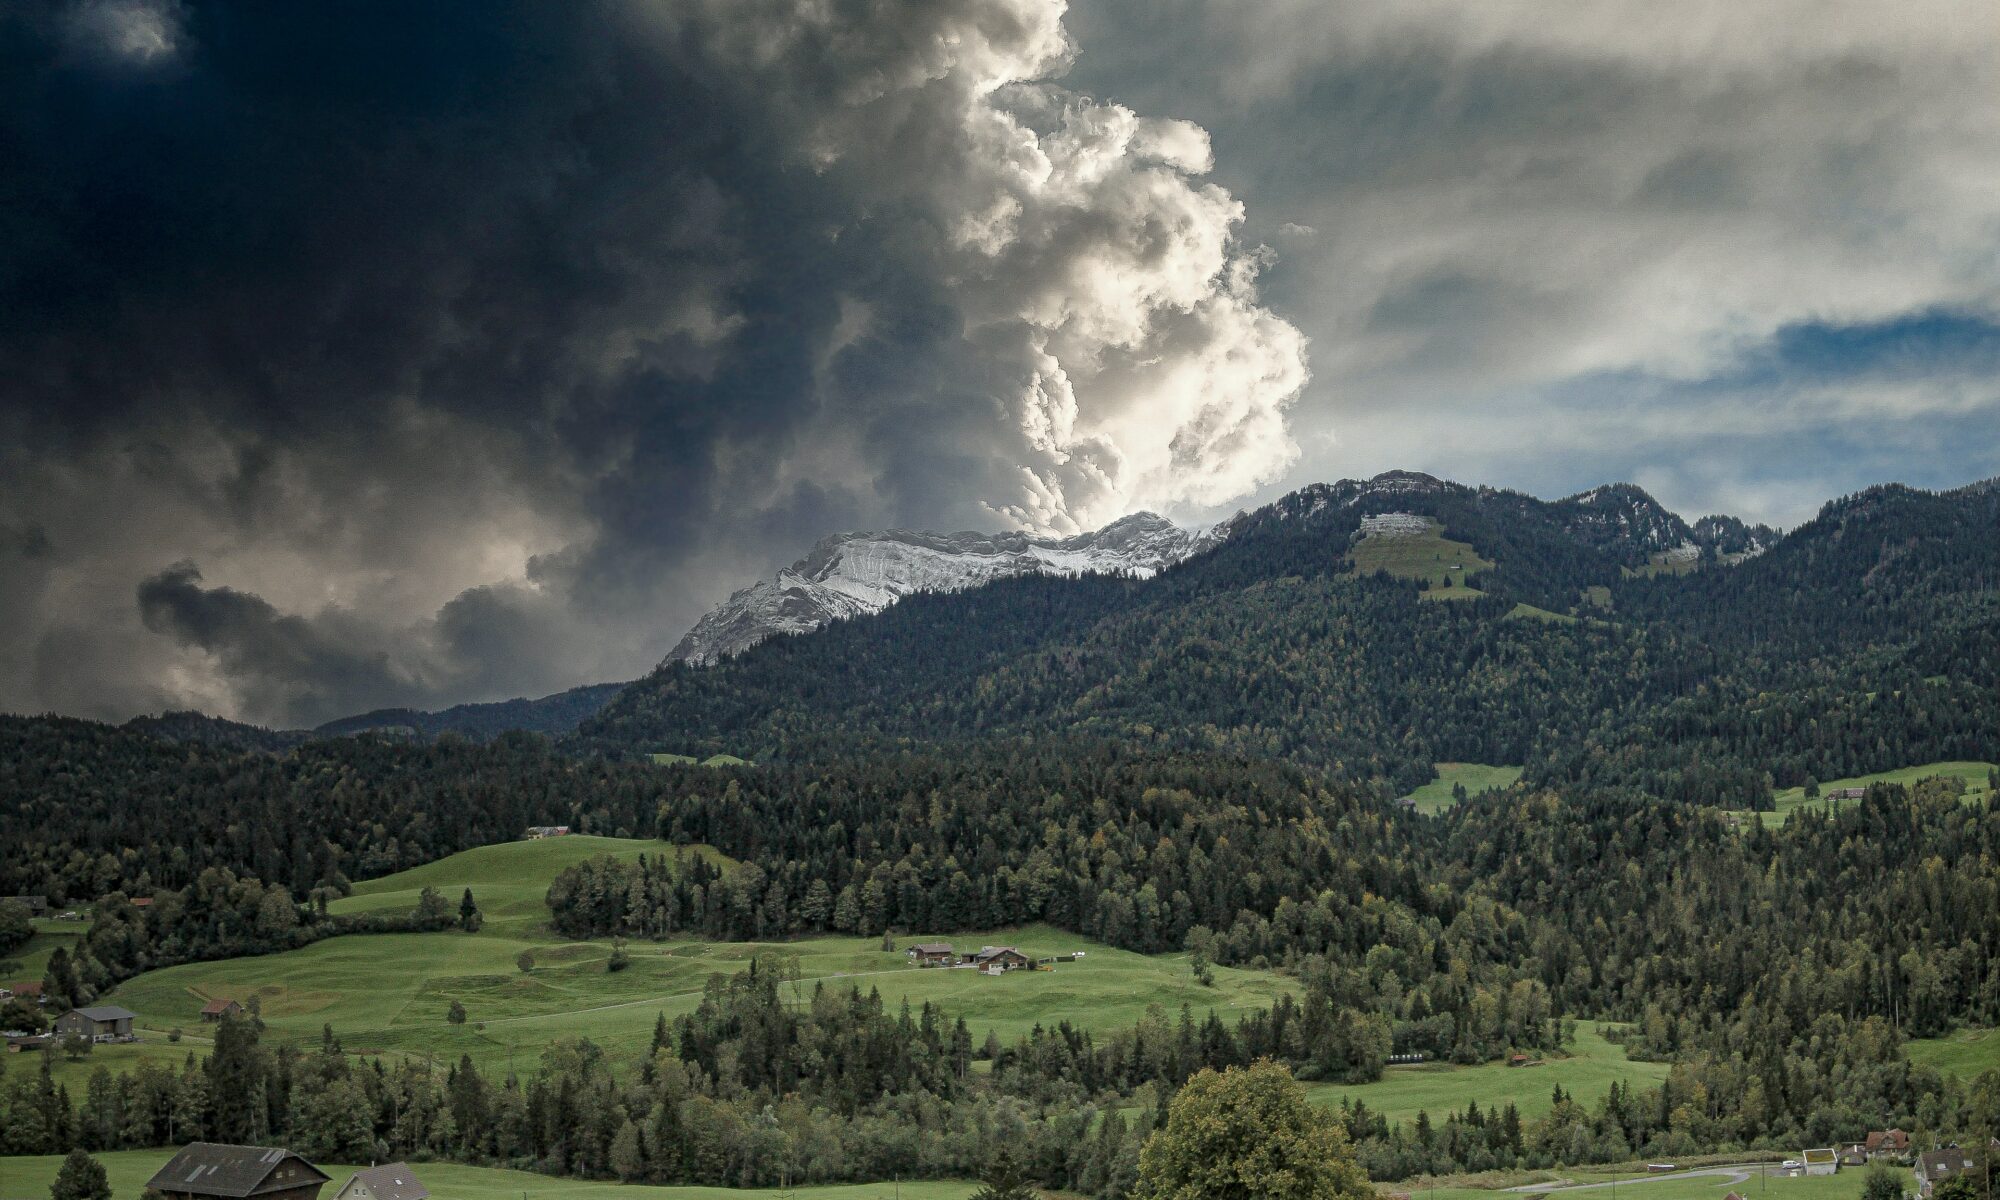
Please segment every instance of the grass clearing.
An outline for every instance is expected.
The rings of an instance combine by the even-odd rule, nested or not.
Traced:
[[[1085,954],[1054,969],[988,977],[971,970],[916,969],[900,950],[885,954],[876,938],[821,937],[781,943],[633,942],[628,969],[608,973],[609,940],[567,941],[548,930],[545,896],[549,881],[563,867],[604,852],[627,858],[680,853],[668,843],[576,836],[486,846],[364,884],[334,905],[335,912],[412,909],[422,886],[436,886],[453,905],[470,885],[486,919],[480,932],[365,934],[333,938],[295,951],[165,968],[129,980],[103,998],[139,1013],[140,1052],[165,1045],[164,1031],[177,1026],[196,1036],[201,1006],[211,998],[256,999],[271,1039],[313,1044],[329,1023],[350,1053],[471,1057],[484,1069],[529,1068],[547,1044],[561,1037],[588,1036],[621,1062],[633,1059],[649,1043],[655,1019],[692,1011],[710,975],[736,973],[759,953],[792,960],[805,995],[817,984],[878,988],[887,1004],[934,1002],[967,1020],[978,1040],[990,1029],[1006,1040],[1063,1021],[1100,1031],[1132,1025],[1153,1002],[1175,1013],[1184,1002],[1198,1014],[1267,1007],[1292,983],[1273,972],[1217,967],[1213,989],[1195,983],[1183,955],[1146,956],[1112,948],[1047,926],[957,935],[956,945],[1013,944],[1034,955]],[[453,1027],[444,1018],[453,999],[466,1006],[468,1023]],[[535,956],[533,971],[522,973],[516,960],[525,949]],[[732,866],[706,846],[684,851]],[[928,937],[915,933],[898,939],[901,947]],[[94,1064],[77,1064],[85,1078]]]
[[[2,983],[39,982],[46,972],[48,960],[57,948],[73,949],[75,944],[90,927],[89,919],[67,921],[39,917],[31,919],[35,933],[24,946],[10,955],[2,956],[8,961],[20,963],[18,968],[10,969]]]
[[[1439,777],[1410,793],[1409,798],[1414,800],[1418,812],[1435,813],[1450,807],[1454,802],[1453,787],[1462,783],[1468,795],[1476,795],[1487,790],[1508,788],[1517,782],[1524,770],[1518,766],[1442,762],[1434,764]]]
[[[905,1200],[961,1200],[977,1189],[976,1183],[955,1181],[890,1183],[768,1189],[740,1189],[701,1187],[664,1187],[555,1178],[530,1172],[431,1162],[415,1164],[416,1175],[434,1195],[457,1200],[777,1200],[780,1196],[806,1200],[874,1200],[899,1195]],[[106,1168],[114,1197],[137,1197],[148,1179],[173,1156],[173,1149],[101,1153],[96,1156]],[[11,1196],[46,1195],[62,1162],[60,1156],[0,1157],[0,1193]],[[329,1200],[350,1175],[367,1165],[315,1163],[333,1180],[321,1191],[321,1200]]]
[[[1572,625],[1580,623],[1580,618],[1566,614],[1558,613],[1522,602],[1518,602],[1515,607],[1506,614],[1506,618],[1515,620],[1530,619],[1551,623]]]
[[[2000,1071],[2000,1028],[1972,1028],[1958,1031],[1940,1038],[1914,1039],[1907,1043],[1907,1053],[1913,1063],[1931,1067],[1943,1074],[1953,1075],[1969,1080],[1987,1071]]]
[[[1808,800],[1801,786],[1773,792],[1774,810],[1762,813],[1736,812],[1740,821],[1755,819],[1766,825],[1778,827],[1793,810],[1807,807],[1836,808],[1856,801],[1827,799],[1825,793],[1840,789],[1862,787],[1879,782],[1908,786],[1924,779],[1946,777],[1962,779],[1966,785],[1964,799],[1970,802],[1985,802],[1990,773],[2000,769],[2000,765],[1979,761],[1940,761],[1871,774],[1820,782],[1822,797]]]
[[[1594,1106],[1614,1082],[1651,1087],[1667,1076],[1669,1064],[1629,1061],[1622,1047],[1609,1041],[1591,1024],[1579,1022],[1567,1058],[1550,1058],[1541,1066],[1511,1067],[1500,1061],[1470,1066],[1439,1063],[1388,1067],[1382,1080],[1362,1085],[1319,1083],[1306,1085],[1311,1099],[1332,1108],[1346,1099],[1362,1102],[1392,1122],[1408,1122],[1425,1110],[1437,1121],[1451,1111],[1463,1112],[1468,1102],[1476,1101],[1482,1109],[1514,1103],[1524,1118],[1544,1116],[1552,1106],[1553,1089],[1558,1085],[1587,1105]]]
[[[1427,517],[1425,533],[1366,535],[1356,541],[1349,552],[1354,574],[1366,576],[1381,570],[1397,578],[1423,580],[1440,594],[1426,593],[1427,598],[1468,598],[1484,593],[1462,586],[1466,578],[1493,568],[1493,563],[1480,557],[1470,544],[1447,539],[1439,522]],[[1451,588],[1441,586],[1451,580]]]

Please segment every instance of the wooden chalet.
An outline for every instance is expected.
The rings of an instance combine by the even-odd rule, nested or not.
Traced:
[[[928,942],[913,945],[905,952],[919,967],[952,966],[958,961],[956,953],[951,943]]]
[[[249,1200],[317,1200],[320,1189],[331,1177],[288,1149],[198,1142],[183,1148],[147,1182],[146,1187],[161,1193],[170,1200]]]
[[[1908,1133],[1899,1129],[1892,1129],[1884,1131],[1871,1131],[1863,1144],[1869,1159],[1897,1158],[1907,1155],[1910,1150],[1910,1139]]]
[[[1927,1197],[1931,1195],[1935,1186],[1954,1176],[1972,1171],[1974,1167],[1974,1159],[1969,1151],[1956,1145],[1917,1156],[1915,1172],[1921,1195]]]
[[[540,840],[546,838],[566,836],[570,834],[571,828],[567,825],[540,825],[528,827],[524,834],[524,840]]]
[[[1032,967],[1032,960],[1013,947],[998,947],[984,947],[969,960],[978,970],[988,974],[1000,974],[1010,971]]]

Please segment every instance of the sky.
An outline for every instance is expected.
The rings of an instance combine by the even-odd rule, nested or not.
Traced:
[[[1885,481],[1946,488],[2000,473],[2000,8],[1981,0],[1535,3],[1499,0],[718,0],[247,5],[174,0],[15,0],[0,17],[0,710],[109,718],[185,707],[275,726],[307,725],[374,707],[498,699],[643,674],[703,610],[838,530],[892,527],[1080,532],[1142,508],[1203,524],[1308,483],[1405,468],[1552,497],[1630,480],[1680,512],[1797,525],[1829,498]]]

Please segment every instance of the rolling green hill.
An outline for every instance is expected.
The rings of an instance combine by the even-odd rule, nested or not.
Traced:
[[[796,969],[804,989],[821,984],[879,989],[889,1003],[934,1001],[967,1020],[981,1039],[990,1028],[1006,1040],[1063,1021],[1098,1031],[1131,1026],[1151,1004],[1222,1012],[1268,1006],[1289,983],[1272,972],[1218,968],[1212,989],[1194,983],[1183,955],[1147,956],[1112,948],[1047,926],[944,936],[965,948],[1010,943],[1033,955],[1084,954],[1054,969],[989,978],[972,971],[917,969],[872,938],[826,937],[769,943],[679,941],[631,944],[629,969],[609,973],[610,941],[567,941],[550,932],[544,896],[557,871],[586,858],[697,855],[732,866],[708,847],[576,835],[478,848],[365,884],[331,906],[334,911],[408,910],[424,886],[436,887],[452,904],[470,886],[486,920],[480,931],[351,935],[283,953],[177,966],[144,974],[117,987],[104,999],[137,1011],[141,1027],[156,1034],[180,1026],[191,1042],[201,1036],[200,1008],[211,998],[256,999],[274,1037],[312,1043],[328,1023],[352,1053],[469,1054],[481,1065],[522,1065],[556,1037],[587,1036],[625,1061],[646,1047],[658,1014],[678,1015],[694,1008],[709,975],[740,971],[757,955],[777,957]],[[159,1037],[134,1047],[109,1047],[62,1072],[81,1077],[98,1065],[180,1054]],[[450,1026],[444,1015],[454,999],[466,1006],[468,1023]],[[516,961],[524,950],[535,955],[535,968],[524,974]],[[929,936],[901,937],[903,946]]]

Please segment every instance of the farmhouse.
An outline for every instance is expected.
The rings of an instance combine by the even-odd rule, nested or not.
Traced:
[[[1907,1155],[1910,1149],[1910,1136],[1899,1128],[1885,1131],[1874,1131],[1869,1133],[1864,1144],[1866,1152],[1870,1159],[1895,1158]]]
[[[950,943],[929,942],[915,944],[905,952],[919,967],[950,966],[956,962],[955,950]]]
[[[1032,961],[1014,947],[984,947],[970,960],[977,969],[988,974],[999,974],[1009,971],[1031,967]]]
[[[1953,1146],[1920,1155],[1917,1159],[1915,1172],[1922,1196],[1930,1196],[1935,1185],[1952,1177],[1972,1170],[1974,1163],[1969,1151],[1957,1146]]]
[[[529,826],[524,835],[524,840],[540,840],[545,838],[565,836],[569,835],[571,831],[570,827],[566,825]]]
[[[202,1009],[200,1015],[205,1022],[218,1022],[226,1017],[232,1018],[241,1016],[244,1011],[243,1006],[235,1000],[230,998],[211,999]]]
[[[1810,1176],[1831,1175],[1837,1173],[1839,1165],[1836,1150],[1830,1148],[1808,1149],[1802,1152],[1804,1175]]]
[[[57,1019],[55,1026],[57,1033],[64,1036],[82,1035],[99,1042],[133,1040],[132,1023],[137,1014],[116,1005],[72,1009]]]
[[[198,1142],[186,1146],[147,1182],[147,1188],[160,1192],[170,1200],[209,1200],[214,1197],[229,1200],[317,1200],[320,1189],[331,1178],[288,1149]]]
[[[416,1177],[406,1162],[397,1162],[357,1172],[336,1192],[335,1200],[425,1200],[430,1194],[427,1189]]]
[[[1868,1161],[1864,1143],[1853,1143],[1843,1148],[1838,1155],[1838,1162],[1840,1167],[1844,1168],[1865,1166]]]
[[[1823,798],[1830,800],[1857,800],[1865,798],[1867,790],[1865,787],[1844,787],[1823,792]]]

